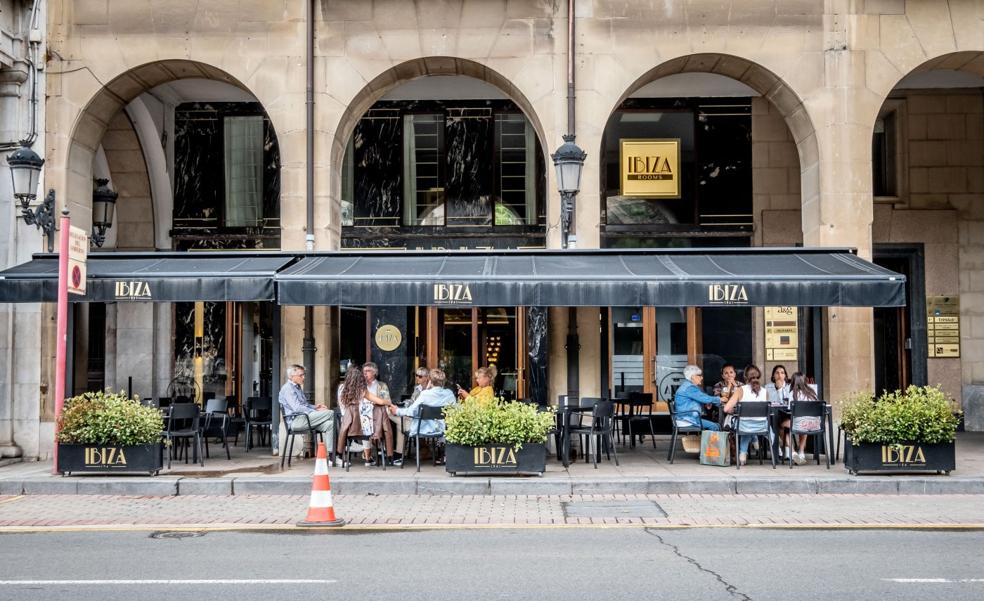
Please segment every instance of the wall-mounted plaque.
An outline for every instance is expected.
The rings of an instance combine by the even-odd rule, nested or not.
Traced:
[[[681,162],[680,139],[621,139],[620,144],[620,195],[628,197],[655,198],[681,198],[681,179],[680,174]]]
[[[798,309],[794,307],[764,307],[766,361],[798,361]]]
[[[375,343],[378,348],[386,352],[390,352],[396,350],[400,345],[402,341],[402,335],[399,329],[392,325],[387,324],[379,327],[376,331],[374,338]]]
[[[932,358],[960,358],[960,322],[959,295],[951,296],[935,296],[927,297],[927,322],[928,356]]]

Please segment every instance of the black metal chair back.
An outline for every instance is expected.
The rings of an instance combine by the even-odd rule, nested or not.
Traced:
[[[819,400],[813,400],[805,401],[795,400],[790,403],[790,437],[801,435],[811,436],[815,449],[819,449],[819,445],[825,444],[824,436],[827,430],[826,415],[826,402]],[[828,470],[831,464],[830,457],[832,449],[824,448],[825,456]],[[819,455],[815,452],[816,461],[819,466]],[[791,470],[794,462],[789,461]],[[815,422],[816,428],[811,427]]]
[[[594,403],[591,410],[592,423],[589,429],[580,433],[584,440],[582,444],[586,461],[588,452],[590,439],[594,438],[596,442],[596,452],[591,454],[596,470],[599,455],[603,447],[607,457],[611,458],[609,450],[614,454],[616,466],[619,465],[617,454],[614,443],[614,427],[615,403],[606,399],[591,399]]]
[[[772,439],[771,410],[769,403],[757,401],[736,403],[734,414],[734,429],[739,436],[765,436],[768,442]],[[751,427],[742,424],[742,420],[761,419],[765,420],[763,428]],[[739,458],[735,458],[736,469],[740,470],[741,462]],[[762,454],[764,447],[762,447],[759,455],[761,465],[762,462]],[[772,462],[775,469],[775,453],[772,453]]]
[[[196,453],[200,459],[200,463],[204,468],[204,450],[201,445],[200,418],[200,411],[197,405],[189,403],[180,403],[170,407],[167,418],[167,427],[165,433],[165,438],[170,441],[173,449],[174,439],[194,439]],[[171,453],[168,452],[168,470],[171,465]],[[187,464],[187,453],[184,460]]]
[[[253,430],[259,429],[261,436],[261,445],[263,432],[271,430],[272,424],[272,397],[247,397],[244,409],[244,416],[246,432],[246,452],[252,447],[252,438]]]
[[[671,441],[668,456],[668,461],[672,464],[674,460],[677,441],[681,434],[700,434],[703,429],[699,412],[695,411],[687,411],[678,413],[676,409],[675,399],[671,396],[667,401],[670,415],[670,419],[672,430]],[[697,423],[690,423],[695,420]]]

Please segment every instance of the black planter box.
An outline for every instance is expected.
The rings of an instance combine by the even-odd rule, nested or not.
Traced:
[[[955,442],[935,444],[903,443],[896,445],[887,445],[868,443],[855,444],[848,438],[846,442],[844,459],[846,468],[853,474],[864,472],[891,472],[895,473],[932,472],[949,474],[955,467]]]
[[[158,443],[132,446],[69,444],[58,444],[58,471],[64,475],[72,473],[88,473],[112,475],[124,473],[147,473],[155,476],[163,467],[162,445]]]
[[[544,444],[526,443],[518,450],[509,445],[489,445],[478,447],[450,444],[446,444],[446,471],[452,475],[462,474],[505,475],[534,474],[543,475],[546,464],[546,448]]]

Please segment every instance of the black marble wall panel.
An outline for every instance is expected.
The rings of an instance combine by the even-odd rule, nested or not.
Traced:
[[[527,375],[527,394],[530,399],[540,404],[549,404],[548,393],[547,369],[549,360],[548,337],[548,307],[528,307],[526,313],[527,359],[528,364]]]
[[[195,340],[195,303],[175,303],[174,345],[174,377],[194,379],[194,360],[199,353],[203,360],[203,392],[214,392],[218,396],[224,396],[228,370],[225,361],[225,333],[226,303],[203,302],[204,312],[203,335],[200,340]]]
[[[174,199],[173,214],[176,219],[195,219],[218,223],[220,208],[224,201],[224,172],[223,141],[221,125],[214,110],[197,105],[181,105],[175,112],[174,169]]]
[[[401,396],[408,393],[411,369],[408,357],[408,307],[370,307],[370,352],[371,360],[378,365],[379,369],[378,379],[388,385],[392,399],[398,402]],[[384,351],[375,344],[375,333],[382,325],[393,325],[403,334],[399,347],[392,351]]]
[[[403,187],[402,178],[402,120],[397,118],[360,119],[353,134],[354,192],[357,201],[354,206],[354,216],[358,225],[399,225],[401,219]]]
[[[448,115],[445,128],[446,152],[446,222],[447,226],[462,225],[493,225],[492,198],[494,142],[494,125],[492,117],[460,117]]]
[[[175,108],[174,205],[172,215],[172,236],[179,241],[176,249],[280,248],[280,154],[276,133],[268,118],[264,122],[264,180],[263,215],[265,223],[261,228],[225,228],[223,222],[225,198],[224,151],[224,117],[266,115],[259,103],[184,103]]]

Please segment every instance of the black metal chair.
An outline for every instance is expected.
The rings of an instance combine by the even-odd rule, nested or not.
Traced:
[[[174,444],[179,440],[184,441],[185,463],[188,464],[187,443],[194,439],[195,451],[202,467],[204,467],[204,452],[200,427],[200,414],[198,405],[188,403],[174,404],[169,411],[167,421],[167,427],[164,434],[166,440],[170,443],[171,451],[168,455],[168,469],[171,469],[171,459],[176,449]]]
[[[696,434],[700,436],[703,430],[701,423],[701,416],[699,411],[693,410],[677,412],[675,405],[675,399],[671,396],[668,402],[672,432],[670,446],[668,456],[668,461],[672,464],[674,460],[677,441],[680,435]],[[687,417],[695,417],[696,425],[694,425]]]
[[[594,468],[597,469],[597,464],[600,457],[602,447],[604,447],[607,459],[611,460],[609,448],[614,455],[616,467],[619,463],[614,443],[615,406],[613,402],[605,399],[598,399],[592,407],[592,422],[587,432],[580,433],[582,440],[582,449],[585,453],[585,462],[590,448],[590,441],[593,437],[596,441],[595,453],[590,453],[594,462]]]
[[[425,420],[438,420],[443,419],[443,407],[437,407],[425,405],[420,405],[417,410],[417,414],[413,417],[417,420],[415,432],[405,434],[404,450],[408,448],[409,440],[412,438],[415,442],[415,459],[417,472],[420,472],[420,444],[421,438],[430,442],[432,446],[431,452],[434,464],[437,465],[437,453],[438,455],[437,442],[443,437],[443,433],[435,434],[420,434],[420,427]],[[400,467],[402,468],[405,463],[405,459]]]
[[[310,433],[316,436],[312,442],[319,436],[322,443],[328,444],[325,440],[323,432],[311,429],[310,414],[298,412],[296,413],[284,413],[282,416],[286,432],[283,449],[281,453],[281,468],[282,470],[286,459],[288,469],[291,465],[294,440],[295,436]],[[302,420],[307,429],[299,430],[295,430],[295,420]],[[328,452],[329,465],[333,464],[334,452],[334,448],[330,448]]]
[[[265,439],[264,434],[271,434],[272,422],[272,397],[248,397],[244,409],[245,431],[245,444],[247,453],[253,446],[253,434],[254,430],[258,430],[260,435],[260,444],[264,444]]]
[[[228,405],[226,399],[219,399],[213,398],[206,401],[204,413],[204,419],[202,422],[202,436],[204,443],[206,457],[210,457],[208,442],[208,437],[211,436],[220,438],[227,454],[227,459],[231,460],[230,452],[228,442],[230,420],[228,413]]]
[[[792,401],[790,405],[790,447],[795,449],[795,436],[806,435],[812,437],[815,461],[819,466],[819,451],[821,443],[826,447],[825,435],[827,431],[826,424],[826,404],[822,401]],[[830,454],[832,450],[825,448],[825,456],[828,470],[831,464]],[[792,469],[794,461],[790,461],[790,469]],[[817,428],[810,427],[817,423]]]
[[[733,428],[736,437],[752,435],[766,438],[766,444],[759,444],[759,460],[761,465],[764,459],[764,451],[772,436],[772,428],[770,414],[770,405],[766,402],[740,402],[735,406]],[[743,429],[742,422],[743,420],[762,419],[764,424],[761,428],[753,427],[749,424]],[[773,469],[777,468],[775,453],[770,453]],[[741,464],[740,457],[735,457],[736,468],[740,470]],[[736,438],[736,446],[741,439]]]
[[[567,448],[566,450],[569,454],[572,439],[576,434],[579,438],[583,435],[590,434],[592,426],[589,424],[585,424],[583,418],[587,411],[579,411],[571,413],[568,423],[568,430],[566,434]],[[593,409],[599,402],[605,400],[599,397],[582,397],[576,400],[576,406],[582,410]],[[582,443],[581,448],[581,453],[584,454],[585,462],[588,460],[587,454],[587,450]]]

